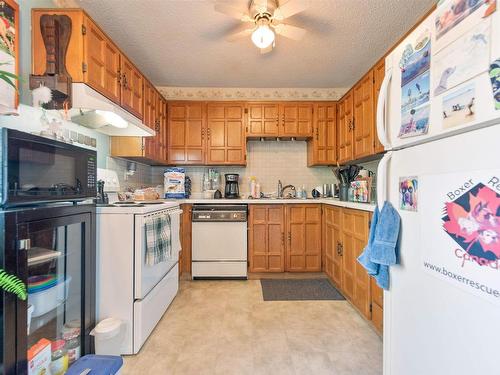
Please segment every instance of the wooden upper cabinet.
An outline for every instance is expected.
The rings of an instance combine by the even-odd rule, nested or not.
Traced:
[[[287,234],[286,261],[286,270],[292,272],[320,272],[322,263],[321,258],[321,248],[322,244],[321,237],[321,229],[322,225],[321,212],[321,205],[311,204],[293,204],[286,206],[286,230]]]
[[[158,127],[158,134],[157,134],[159,145],[159,154],[161,159],[166,163],[168,159],[167,158],[167,133],[168,129],[167,124],[167,104],[165,100],[159,92],[157,95],[157,103],[156,107]]]
[[[371,319],[370,306],[371,299],[370,292],[370,278],[365,269],[357,261],[358,256],[361,254],[368,241],[369,223],[369,212],[350,209],[342,209],[342,246],[341,251],[343,264],[342,273],[342,289],[347,298],[349,298],[358,309],[367,319]]]
[[[371,71],[362,78],[362,80],[353,88],[354,96],[353,100],[354,104],[354,121],[353,125],[354,135],[354,159],[357,159],[368,156],[373,154],[374,130],[374,100],[373,77],[373,71]]]
[[[281,104],[280,105],[280,118],[281,124],[279,130],[279,135],[285,137],[312,137],[313,129],[313,103],[293,102],[286,102]]]
[[[376,124],[376,115],[378,99],[381,87],[385,74],[385,59],[381,59],[375,66],[373,69],[374,83],[374,119],[373,123],[374,145],[374,152],[379,153],[384,152],[384,147],[380,142],[377,135]]]
[[[338,130],[338,159],[339,163],[343,163],[351,161],[354,155],[353,152],[353,91],[351,90],[345,95],[339,103]]]
[[[246,164],[245,114],[245,107],[243,103],[238,103],[227,102],[223,103],[207,103],[207,164],[224,165],[222,164],[241,165]]]
[[[206,132],[205,125],[205,113],[206,105],[202,102],[170,102],[167,107],[168,129],[168,160],[169,164],[187,165],[187,164],[198,165],[205,163]]]
[[[319,102],[314,104],[313,129],[313,135],[312,139],[308,140],[307,146],[308,150],[308,166],[325,165],[330,165],[335,164],[337,159],[336,154],[337,124],[336,120],[337,104],[334,102]]]
[[[46,52],[40,28],[40,20],[43,15],[65,15],[69,17],[73,26],[72,34],[71,33],[66,56],[66,69],[72,78],[73,82],[85,82],[84,77],[85,64],[84,51],[84,36],[85,32],[84,25],[86,15],[81,9],[64,9],[60,8],[54,9],[39,8],[31,10],[31,28],[32,38],[31,42],[32,62],[32,74],[37,75],[43,75],[46,71]]]
[[[84,62],[83,64],[84,82],[111,100],[119,104],[121,96],[120,79],[120,67],[121,55],[118,49],[114,44],[89,17],[84,17]]]
[[[249,263],[249,272],[284,272],[285,268],[285,240],[284,236],[285,228],[284,222],[285,210],[284,205],[258,205],[249,205]]]
[[[277,137],[279,134],[279,104],[270,102],[268,103],[263,102],[261,103],[247,103],[247,137]]]
[[[122,54],[120,71],[121,73],[121,103],[122,107],[139,118],[143,119],[143,91],[144,79],[140,71]]]

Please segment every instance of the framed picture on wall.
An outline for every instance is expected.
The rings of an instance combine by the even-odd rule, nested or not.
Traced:
[[[18,92],[19,84],[18,80],[19,68],[19,8],[17,3],[13,0],[0,0],[0,115],[12,114],[16,114],[19,98]]]

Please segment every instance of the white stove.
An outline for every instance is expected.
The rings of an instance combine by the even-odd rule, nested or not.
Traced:
[[[178,263],[181,246],[179,235],[181,210],[178,202],[166,201],[148,201],[144,202],[117,202],[97,206],[97,288],[97,321],[110,317],[117,318],[124,322],[125,336],[120,349],[120,354],[136,354],[161,318],[178,292]],[[146,242],[146,231],[145,226],[148,219],[158,215],[171,215],[172,259],[149,267],[145,262]]]

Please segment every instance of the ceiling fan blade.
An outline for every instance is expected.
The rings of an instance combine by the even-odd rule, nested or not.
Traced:
[[[237,19],[244,22],[250,22],[254,20],[245,12],[239,9],[228,4],[222,3],[216,3],[214,6],[215,11]]]
[[[286,18],[290,17],[307,9],[310,5],[310,0],[290,0],[285,3],[277,8],[274,12],[273,17],[278,20],[282,20]]]
[[[296,40],[300,40],[303,38],[307,31],[304,29],[299,27],[281,23],[275,26],[275,29],[276,33],[290,39]]]
[[[226,40],[231,42],[248,36],[251,35],[254,30],[254,28],[249,28],[238,31],[227,36],[226,39]]]
[[[271,52],[273,49],[273,44],[271,44],[271,45],[265,48],[261,48],[260,51],[261,54],[265,54]]]

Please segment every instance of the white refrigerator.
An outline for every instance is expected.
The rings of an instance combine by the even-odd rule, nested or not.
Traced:
[[[478,374],[485,375],[500,375],[500,113],[498,91],[494,95],[495,71],[494,61],[500,58],[500,8],[494,13],[491,1],[469,0],[445,0],[439,4],[434,12],[387,57],[385,78],[383,82],[377,108],[377,133],[387,152],[379,164],[377,197],[380,208],[385,200],[389,200],[401,215],[399,264],[390,267],[390,289],[384,293],[384,375]]]

